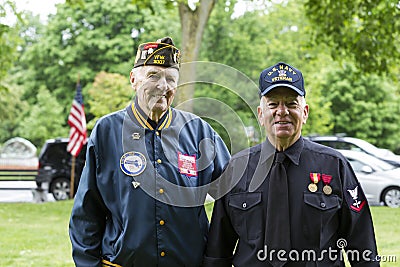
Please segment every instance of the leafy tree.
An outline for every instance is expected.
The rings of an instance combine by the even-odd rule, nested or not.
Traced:
[[[337,0],[333,1],[327,0],[306,0],[307,15],[313,23],[316,34],[315,40],[319,43],[329,43],[332,49],[332,55],[335,59],[340,60],[344,58],[353,57],[361,69],[368,72],[384,72],[392,68],[395,64],[399,62],[400,52],[398,44],[400,40],[400,4],[399,0],[377,0],[373,1],[357,0]]]
[[[0,119],[1,123],[0,132],[0,144],[15,136],[16,129],[18,128],[21,115],[29,106],[25,101],[21,101],[20,97],[22,89],[21,87],[15,85],[11,85],[6,77],[5,83],[9,89],[7,90],[0,90]]]
[[[174,36],[179,27],[179,23],[171,21],[173,15],[170,10],[158,10],[157,16],[151,14],[149,10],[139,9],[128,1],[78,1],[72,4],[58,4],[58,13],[49,18],[47,26],[42,25],[37,18],[28,13],[23,14],[24,23],[18,26],[23,41],[19,50],[22,55],[14,68],[10,71],[11,75],[8,80],[18,84],[20,88],[25,88],[19,91],[19,98],[13,93],[5,93],[3,110],[14,110],[14,101],[21,110],[10,114],[20,114],[22,110],[33,110],[37,109],[36,105],[41,105],[41,114],[49,113],[54,114],[54,110],[50,107],[39,103],[38,92],[42,87],[51,92],[52,97],[56,97],[63,114],[59,115],[60,129],[68,129],[66,122],[72,99],[75,93],[75,84],[77,77],[81,75],[81,83],[84,87],[83,94],[86,101],[85,106],[88,120],[100,114],[90,114],[90,103],[95,105],[94,111],[100,103],[90,101],[92,97],[86,95],[97,73],[106,70],[124,74],[125,78],[119,81],[114,80],[115,84],[125,84],[128,80],[130,70],[132,66],[137,47],[142,41],[155,40],[161,36],[168,35]],[[16,117],[10,117],[5,113],[0,114],[2,125],[0,138],[6,138],[19,133],[35,139],[41,145],[40,140],[55,137],[58,131],[53,131],[52,125],[39,123],[41,118],[30,117],[30,121],[17,132]],[[18,105],[20,99],[29,102],[29,106],[24,102],[26,106]],[[38,125],[37,130],[42,134],[35,134],[33,125]],[[121,92],[120,100],[127,95]],[[46,112],[45,107],[51,108]],[[129,92],[129,83],[126,88]],[[114,96],[113,100],[120,99]],[[47,101],[54,102],[52,98]],[[94,119],[89,126],[95,122]]]
[[[17,29],[6,24],[1,22],[1,19],[7,16],[11,16],[10,12],[15,15],[17,19],[21,19],[20,14],[16,9],[14,1],[7,0],[0,3],[0,64],[0,91],[5,90],[8,88],[6,84],[3,81],[8,71],[11,67],[13,63],[17,56],[16,50],[18,45],[20,41]]]
[[[64,137],[68,135],[68,128],[63,126],[67,118],[63,114],[63,108],[56,99],[46,88],[43,87],[39,89],[37,97],[37,104],[25,110],[25,112],[21,118],[21,122],[16,132],[16,134],[31,141],[35,146],[40,146],[49,138]]]
[[[101,117],[107,114],[126,107],[130,100],[132,96],[133,91],[130,86],[128,78],[119,74],[114,74],[103,72],[99,72],[96,76],[93,84],[89,87],[88,92],[88,102],[90,106],[90,113],[95,117],[88,122],[88,129],[92,129],[96,121]]]
[[[168,16],[167,12],[160,12],[159,17],[153,16],[146,10],[141,10],[129,0],[84,0],[83,6],[63,4],[57,5],[57,13],[49,18],[45,33],[39,42],[29,47],[22,57],[20,69],[29,70],[23,82],[27,89],[25,95],[26,99],[32,99],[40,86],[44,86],[50,90],[65,108],[63,112],[68,113],[68,108],[75,91],[74,85],[79,73],[82,86],[92,83],[95,76],[99,71],[104,71],[129,75],[137,47],[142,40],[161,32],[155,30],[163,27],[158,22],[168,23],[173,26],[167,19],[163,19],[163,15]],[[132,38],[132,32],[136,34]]]
[[[363,73],[350,64],[346,64],[343,68],[339,69],[329,74],[324,86],[323,92],[325,97],[333,103],[331,107],[334,124],[334,132],[337,133],[343,132],[350,136],[352,136],[367,140],[379,146],[395,149],[399,146],[398,141],[400,138],[400,100],[399,96],[396,92],[396,88],[386,77],[373,74]]]

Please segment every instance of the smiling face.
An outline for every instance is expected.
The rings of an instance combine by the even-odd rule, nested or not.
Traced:
[[[260,123],[266,129],[269,141],[280,151],[285,149],[297,141],[301,134],[302,125],[305,124],[308,117],[309,108],[304,99],[291,89],[286,87],[277,87],[261,98],[260,105],[258,108],[258,115]]]
[[[157,122],[168,109],[172,103],[175,95],[180,72],[174,68],[167,68],[158,66],[154,66],[145,66],[136,68],[131,71],[130,78],[133,89],[135,90],[138,104],[143,111],[153,120]]]

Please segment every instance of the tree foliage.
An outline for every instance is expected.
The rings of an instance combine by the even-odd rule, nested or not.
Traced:
[[[15,15],[19,19],[21,19],[19,12],[17,12],[14,1],[7,0],[0,3],[0,65],[0,91],[8,89],[8,87],[3,81],[8,71],[12,66],[17,56],[16,50],[19,44],[20,40],[18,36],[18,30],[16,28],[1,22],[1,19],[3,19],[7,16]]]
[[[25,110],[29,107],[28,104],[20,99],[22,88],[13,84],[9,90],[0,90],[0,120],[1,124],[0,131],[0,143],[4,142],[9,139],[16,136],[16,131],[19,125],[19,119],[24,110]],[[9,81],[4,82],[8,84],[11,82]]]
[[[88,129],[92,129],[96,121],[101,117],[105,115],[115,111],[123,108],[127,106],[132,97],[133,90],[130,86],[128,78],[119,74],[115,74],[107,73],[102,71],[96,75],[95,79],[93,83],[88,90],[88,103],[90,107],[90,113],[94,116],[88,123]]]
[[[161,26],[157,23],[163,21],[162,14],[158,17],[152,16],[153,22],[148,17],[148,11],[139,9],[128,0],[102,0],[98,1],[90,0],[85,0],[82,5],[74,5],[62,4],[58,5],[57,14],[49,18],[45,33],[38,43],[31,46],[21,59],[20,69],[28,70],[29,75],[25,76],[23,81],[27,88],[25,97],[32,99],[42,85],[49,89],[57,98],[64,107],[68,106],[74,94],[74,85],[79,74],[81,78],[81,84],[85,86],[91,83],[98,72],[104,71],[129,75],[137,47],[142,41],[153,37],[155,29]]]
[[[360,68],[369,72],[385,72],[393,66],[399,63],[400,55],[400,50],[399,46],[400,38],[400,4],[399,0],[385,0],[377,1],[354,0],[350,1],[346,0],[307,0],[306,5],[307,15],[314,24],[314,28],[316,32],[316,42],[321,43],[328,42],[332,49],[332,55],[335,59],[340,60],[349,56],[354,58]]]
[[[19,136],[28,139],[35,145],[41,147],[45,140],[51,137],[63,137],[68,135],[68,129],[64,126],[64,122],[67,118],[63,115],[63,108],[45,87],[39,89],[37,97],[37,104],[27,109],[25,109],[18,128],[15,132]]]
[[[324,97],[332,102],[331,112],[334,123],[334,132],[339,133],[343,132],[350,136],[357,137],[371,142],[379,146],[394,149],[399,146],[400,134],[399,130],[400,120],[400,98],[396,91],[396,89],[386,77],[362,72],[358,70],[350,64],[346,64],[343,69],[338,69],[334,72],[330,73],[323,87]]]

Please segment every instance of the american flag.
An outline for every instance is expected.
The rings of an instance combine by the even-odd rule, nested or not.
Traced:
[[[67,151],[71,153],[71,155],[77,157],[83,146],[87,141],[86,125],[86,121],[83,102],[82,89],[80,83],[78,82],[75,96],[73,100],[72,105],[68,119],[68,123],[71,127],[69,137],[69,142],[67,147]]]

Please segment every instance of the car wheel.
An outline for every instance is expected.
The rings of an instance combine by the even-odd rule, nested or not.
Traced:
[[[50,191],[51,192],[56,201],[69,199],[70,195],[70,182],[67,178],[61,177],[53,180],[50,187]]]
[[[389,207],[396,208],[400,207],[400,188],[389,188],[385,190],[383,194],[383,200],[385,205]]]

